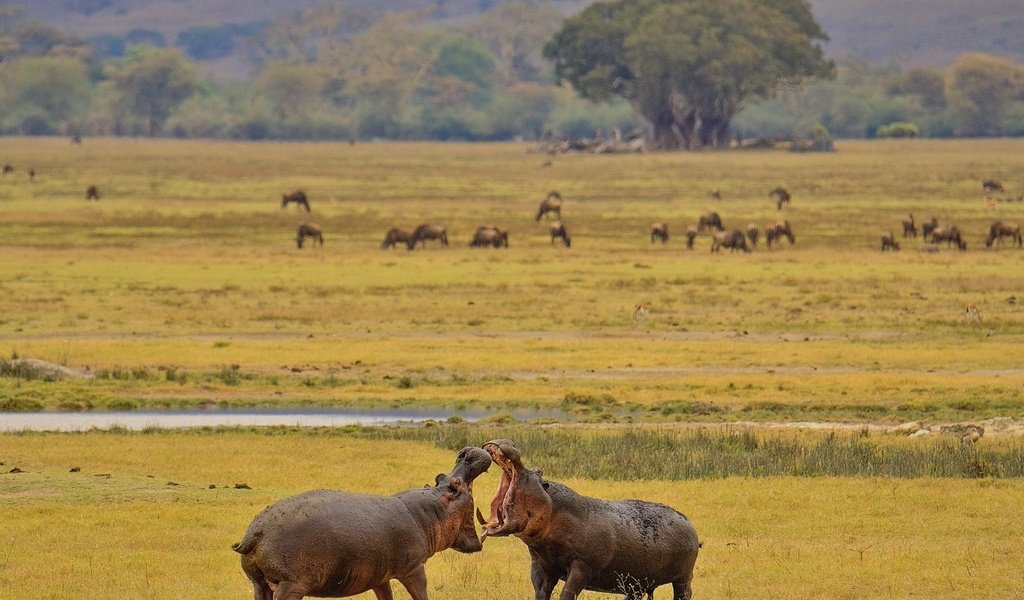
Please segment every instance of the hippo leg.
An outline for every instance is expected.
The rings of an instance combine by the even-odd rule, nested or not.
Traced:
[[[558,577],[544,571],[542,567],[538,565],[534,560],[531,569],[531,579],[535,592],[535,600],[549,600],[554,588],[558,581]]]
[[[308,587],[300,583],[289,581],[283,581],[276,585],[274,593],[273,600],[301,600],[306,596],[309,591]]]
[[[428,600],[427,589],[427,583],[424,566],[422,564],[411,572],[399,578],[398,579],[406,589],[413,600]]]
[[[254,600],[273,600],[273,592],[265,580],[261,580],[259,581],[252,581],[254,596]]]
[[[586,587],[587,582],[589,578],[581,561],[574,561],[570,567],[569,572],[562,590],[559,596],[559,600],[576,600],[578,596]]]
[[[390,582],[386,582],[380,586],[373,588],[373,591],[377,600],[393,600],[393,595],[391,587]]]
[[[673,600],[690,600],[692,597],[692,591],[690,581],[686,580],[687,581],[673,582]]]

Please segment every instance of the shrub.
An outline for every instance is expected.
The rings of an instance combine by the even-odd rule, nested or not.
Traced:
[[[894,122],[887,125],[882,126],[878,128],[875,133],[876,137],[881,138],[917,138],[920,134],[920,130],[916,124],[905,122]]]

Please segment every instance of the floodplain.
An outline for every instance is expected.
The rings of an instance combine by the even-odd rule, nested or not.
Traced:
[[[997,219],[1024,221],[1024,140],[838,141],[836,153],[730,152],[612,156],[535,154],[525,144],[251,143],[150,140],[3,138],[0,159],[16,169],[0,178],[0,411],[134,411],[144,409],[417,408],[450,411],[453,421],[391,430],[258,428],[0,434],[0,598],[252,597],[231,548],[255,513],[278,498],[318,486],[381,494],[422,485],[450,466],[456,449],[500,436],[521,438],[525,460],[586,494],[663,501],[692,517],[705,542],[694,581],[696,598],[873,598],[962,595],[1014,598],[1024,594],[1014,557],[1021,556],[1022,444],[1013,427],[991,428],[975,443],[937,434],[916,439],[879,430],[912,420],[927,425],[978,423],[1020,424],[1024,411],[1022,250],[1006,242],[985,248],[988,226]],[[528,554],[515,539],[489,539],[480,555],[441,554],[426,565],[433,597],[520,598],[529,595]],[[684,231],[711,210],[731,229],[789,220],[797,241],[743,253],[711,253],[708,233],[687,250]],[[387,229],[444,224],[451,246],[385,250],[379,247]],[[958,225],[968,243],[966,252],[902,236],[901,219]],[[554,245],[535,209],[551,189],[560,191],[572,247]],[[509,248],[468,248],[480,224],[509,230]],[[307,220],[323,226],[325,245],[296,248],[295,229]],[[843,423],[841,434],[774,427],[790,422]],[[312,211],[280,206],[281,193],[305,189]],[[476,485],[477,504],[487,505],[498,481],[495,468]],[[650,224],[668,222],[669,243],[651,243]],[[781,184],[793,197],[780,211],[767,191]],[[903,248],[881,253],[880,236],[891,231]],[[486,410],[481,424],[460,423],[459,413]],[[984,193],[983,179],[1001,180],[1005,193]],[[632,319],[636,303],[651,305],[642,323]],[[85,200],[88,185],[98,186],[100,201]],[[63,375],[25,359],[65,367]]]

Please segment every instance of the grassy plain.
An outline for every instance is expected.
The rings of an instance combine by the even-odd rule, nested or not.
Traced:
[[[1024,141],[846,142],[836,154],[720,153],[603,157],[531,155],[523,145],[241,143],[87,139],[81,147],[60,139],[2,139],[0,159],[18,169],[0,180],[0,357],[31,357],[90,371],[96,378],[53,380],[0,366],[0,410],[80,410],[238,406],[407,406],[548,411],[588,421],[962,420],[1024,415],[1019,347],[1024,338],[1019,250],[980,248],[990,220],[1024,218],[1024,202],[984,203],[980,179],[1001,178],[1014,198],[1024,190]],[[698,437],[656,423],[641,434],[574,428],[441,427],[373,432],[292,429],[0,434],[0,598],[251,598],[231,545],[264,505],[315,486],[384,494],[426,483],[453,463],[451,447],[487,439],[512,434],[547,475],[600,498],[637,497],[670,504],[692,516],[705,543],[694,582],[698,598],[1020,597],[1024,592],[1015,560],[1022,552],[1020,441],[985,437],[972,449],[950,440],[852,434],[837,439],[806,433]],[[431,595],[455,599],[528,597],[528,556],[517,540],[491,539],[479,555],[444,553],[427,564]],[[718,210],[728,226],[790,219],[798,244],[744,255],[710,255],[707,237],[686,251],[681,232],[706,210]],[[918,252],[922,242],[910,239],[900,253],[879,253],[877,238],[907,214],[958,224],[968,235],[969,252]],[[387,227],[445,223],[452,248],[384,251],[378,247]],[[554,248],[532,214],[550,189],[562,191],[573,248]],[[498,224],[511,230],[511,249],[473,250],[465,246],[477,224]],[[326,246],[297,250],[291,236],[307,218],[325,226]],[[279,193],[301,187],[311,196],[312,215],[279,209]],[[766,195],[777,184],[790,188],[794,202],[780,214]],[[648,226],[666,220],[673,236],[667,246],[649,244]],[[499,479],[494,471],[477,480],[476,501],[486,505]],[[654,307],[643,327],[634,327],[629,315],[640,300]],[[981,306],[982,325],[964,323],[964,302]],[[87,204],[82,195],[89,184],[99,185],[103,199]]]
[[[1023,338],[1021,250],[982,247],[989,223],[997,218],[1024,219],[1024,202],[984,202],[980,180],[998,178],[1007,186],[1006,201],[1024,193],[1024,140],[841,142],[831,155],[766,152],[552,157],[528,153],[526,145],[253,143],[88,139],[80,147],[62,139],[4,138],[0,159],[17,169],[0,180],[0,356],[33,357],[92,371],[96,379],[55,381],[0,377],[0,408],[8,410],[71,410],[273,405],[486,407],[491,411],[559,408],[589,418],[744,420],[837,419],[886,421],[1024,416],[1019,348]],[[707,237],[686,251],[681,233],[706,210],[717,210],[728,227],[790,219],[797,244],[745,255],[711,255]],[[966,234],[969,250],[926,253],[920,240],[907,240],[899,253],[880,253],[877,239],[908,214],[957,224]],[[378,246],[389,226],[413,227],[424,221],[447,225],[452,247],[385,251]],[[533,221],[536,204],[553,188],[565,195],[564,220],[574,240],[571,250],[550,246],[545,225]],[[509,228],[512,248],[477,250],[466,247],[475,227],[485,222]],[[305,219],[324,225],[325,247],[296,249],[293,230]],[[305,188],[314,207],[311,215],[279,209],[280,193]],[[649,243],[649,223],[668,221],[672,237],[666,246]],[[780,184],[793,193],[792,204],[779,213],[766,192]],[[630,312],[639,301],[650,301],[653,310],[643,327],[634,327]],[[966,323],[962,311],[966,301],[981,307],[982,325]],[[86,203],[84,189],[98,184],[103,200]],[[721,202],[708,197],[712,187],[722,190]]]
[[[262,432],[234,431],[4,435],[0,440],[0,461],[26,472],[0,475],[0,599],[126,598],[251,598],[251,592],[229,545],[238,540],[253,516],[267,504],[303,490],[320,487],[387,493],[429,483],[436,472],[449,470],[456,453],[422,442],[369,440],[337,432],[270,430]],[[693,519],[704,543],[695,574],[695,597],[705,599],[748,598],[877,598],[940,597],[1017,598],[1024,593],[1017,560],[1024,550],[1024,521],[1015,516],[1024,497],[1022,479],[914,479],[821,477],[719,478],[682,481],[635,479],[622,472],[614,480],[566,476],[567,463],[527,459],[542,466],[547,476],[564,481],[583,493],[609,498],[636,497],[672,504]],[[462,600],[529,597],[528,553],[516,539],[491,538],[480,554],[441,553],[426,564],[431,596]],[[486,506],[499,484],[494,468],[475,482],[476,503]],[[665,588],[655,596],[660,600],[671,597]],[[596,599],[607,595],[586,593],[581,597]],[[252,489],[235,489],[237,483],[247,483]],[[579,456],[580,463],[601,457]]]

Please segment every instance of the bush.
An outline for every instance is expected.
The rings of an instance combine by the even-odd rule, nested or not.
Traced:
[[[919,136],[920,132],[918,126],[912,123],[904,122],[894,122],[877,128],[875,134],[877,138],[915,138]]]

